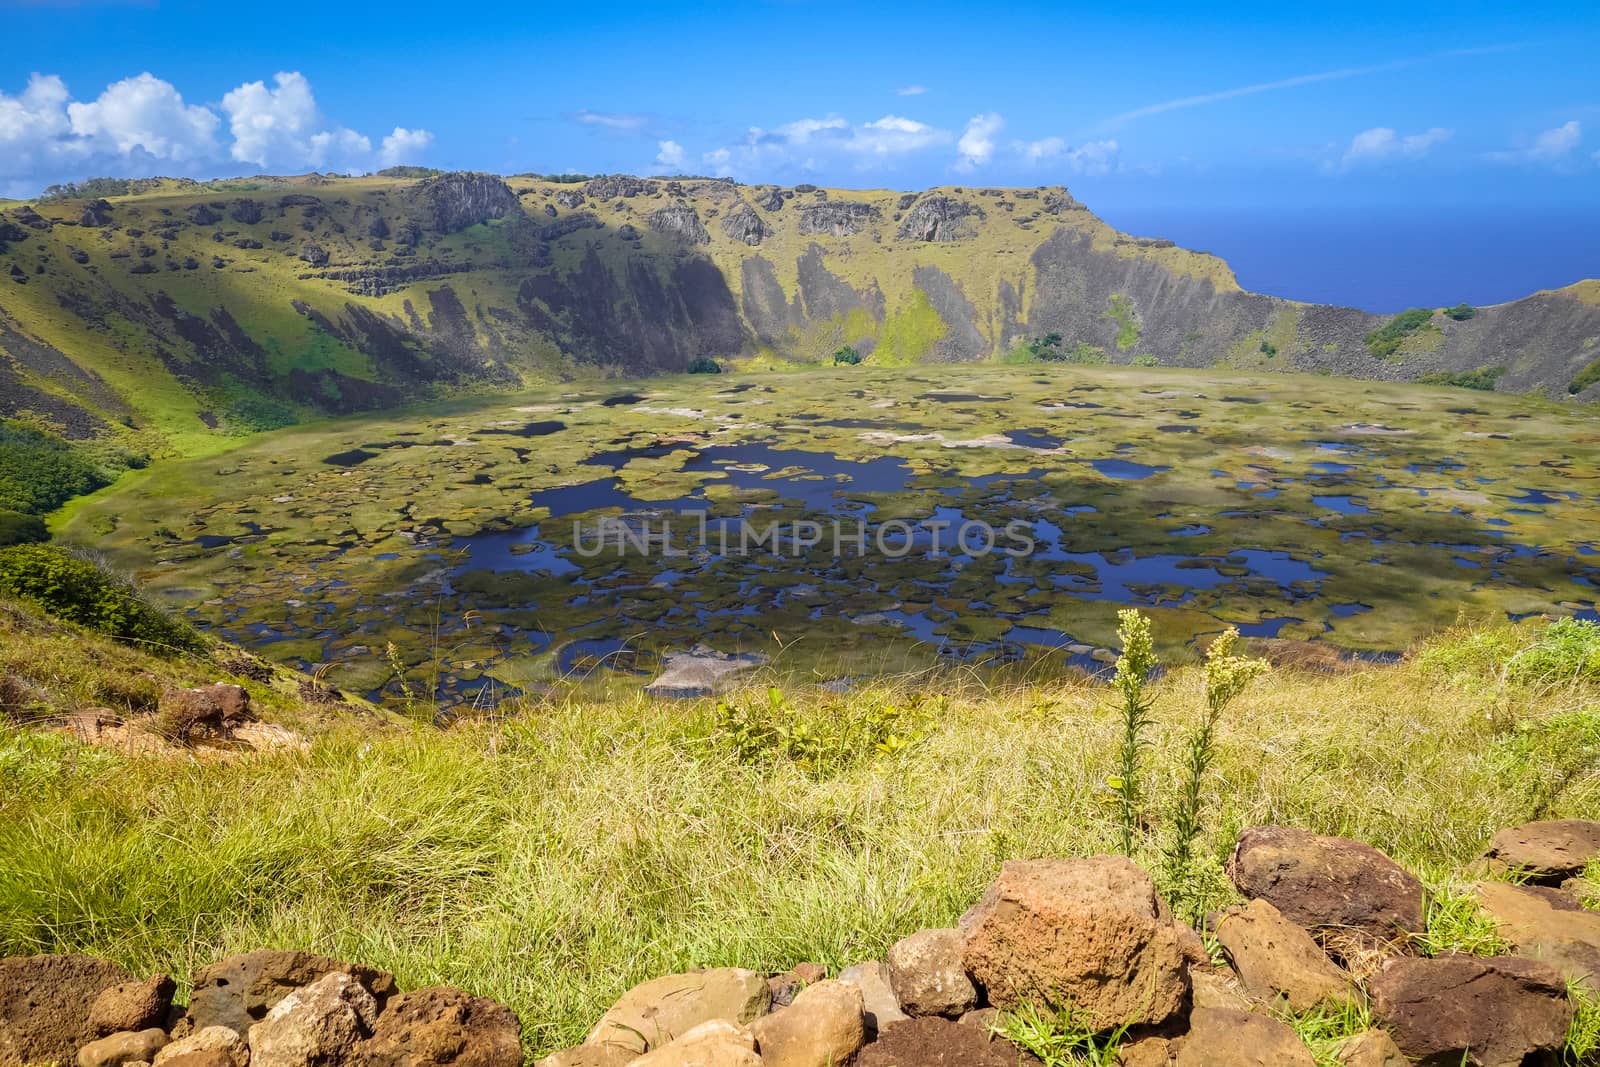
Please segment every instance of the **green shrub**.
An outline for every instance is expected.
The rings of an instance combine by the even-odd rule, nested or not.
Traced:
[[[1059,332],[1050,332],[1041,337],[1028,341],[1026,345],[1028,352],[1036,359],[1047,361],[1058,361],[1064,358],[1061,351],[1062,337]]]
[[[833,354],[833,365],[859,365],[862,361],[862,355],[852,346],[847,345],[840,348]]]
[[[1424,308],[1414,308],[1400,313],[1384,326],[1365,335],[1364,341],[1371,353],[1381,358],[1392,356],[1408,337],[1431,324],[1432,311]]]
[[[1586,366],[1568,385],[1569,394],[1575,395],[1600,381],[1600,359],[1597,359]]]
[[[1460,303],[1443,311],[1445,315],[1455,321],[1464,321],[1473,318],[1477,312],[1475,308],[1465,303]]]
[[[1259,347],[1259,351],[1269,357],[1275,357],[1278,353],[1276,346],[1271,342],[1267,340],[1261,340]]]
[[[6,546],[41,542],[49,540],[50,534],[44,522],[39,517],[8,510],[0,510],[0,546]]]
[[[1417,662],[1430,673],[1448,676],[1472,676],[1486,679],[1498,675],[1505,665],[1525,644],[1525,639],[1517,628],[1503,622],[1490,628],[1482,628],[1458,626],[1430,639],[1417,654]]]
[[[1147,353],[1136,356],[1131,362],[1133,366],[1146,368],[1160,366],[1159,361],[1157,357]]]
[[[716,708],[715,734],[740,763],[758,766],[788,761],[807,773],[825,776],[877,757],[895,755],[922,739],[942,708],[942,698],[923,698],[920,694],[904,702],[864,695],[844,707],[825,707],[820,714],[806,715],[789,704],[777,687],[770,687],[766,703],[732,704],[720,701]]]
[[[1442,385],[1486,391],[1493,391],[1499,378],[1506,373],[1507,368],[1503,366],[1482,366],[1472,371],[1459,373],[1439,372],[1427,374],[1418,379],[1421,384]]]
[[[1139,320],[1132,300],[1123,294],[1115,293],[1109,298],[1107,310],[1102,315],[1117,322],[1118,330],[1115,343],[1119,351],[1126,351],[1132,348],[1138,341],[1140,334]]]
[[[0,509],[36,515],[52,511],[74,497],[92,492],[110,483],[111,479],[91,458],[64,440],[17,422],[0,420]]]
[[[713,358],[706,356],[700,356],[689,362],[685,372],[692,374],[717,374],[722,372],[721,365]]]
[[[1586,620],[1563,618],[1550,624],[1535,643],[1517,653],[1507,663],[1506,673],[1508,681],[1521,684],[1548,684],[1583,681],[1600,681],[1600,624]]]
[[[142,598],[132,584],[90,560],[53,546],[19,545],[0,549],[0,592],[32,602],[58,618],[84,626],[128,643],[147,644],[158,650],[195,650],[203,645],[201,637],[191,626],[174,620]]]

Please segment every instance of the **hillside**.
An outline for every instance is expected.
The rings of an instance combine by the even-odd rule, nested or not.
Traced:
[[[496,390],[577,376],[677,372],[698,356],[776,366],[826,361],[844,344],[885,365],[1023,357],[1025,342],[1059,333],[1052,355],[1074,361],[1296,370],[1387,380],[1421,379],[1594,399],[1600,325],[1600,287],[1593,281],[1494,307],[1387,317],[1245,293],[1221,259],[1112,230],[1063,189],[938,188],[919,193],[740,186],[727,181],[602,177],[579,182],[456,174],[425,177],[303,178],[137,183],[129,195],[6,206],[0,220],[0,417],[21,417],[75,439],[113,437],[148,453],[212,451],[224,436],[465,390]]]

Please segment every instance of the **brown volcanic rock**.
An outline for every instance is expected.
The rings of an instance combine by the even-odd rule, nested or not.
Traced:
[[[1562,891],[1540,886],[1520,886],[1498,882],[1486,882],[1477,887],[1481,909],[1496,922],[1499,935],[1516,953],[1544,960],[1555,966],[1570,981],[1587,983],[1593,990],[1600,991],[1600,913],[1584,908],[1576,898]]]
[[[455,988],[440,987],[405,993],[391,999],[377,1020],[371,1037],[360,1046],[360,1062],[368,1067],[424,1067],[449,1064],[458,1067],[520,1067],[523,1061],[519,1020],[509,1009],[489,998],[475,997]]]
[[[1349,975],[1333,963],[1304,929],[1290,922],[1271,904],[1258,898],[1242,909],[1232,909],[1223,915],[1216,928],[1216,937],[1247,994],[1270,1005],[1286,1007],[1296,1014],[1353,997],[1354,992]]]
[[[1579,873],[1600,854],[1600,821],[1570,819],[1533,822],[1502,830],[1495,834],[1484,857],[1492,869],[1503,872],[1517,872],[1529,880],[1541,883],[1556,884]]]
[[[965,966],[996,1008],[1011,1009],[1027,1002],[1052,1008],[1071,1007],[1086,1024],[1097,1030],[1119,1026],[1162,1023],[1180,1010],[1188,994],[1187,966],[1181,934],[1147,874],[1124,857],[1101,856],[1086,859],[1009,861],[979,903],[961,919]]]
[[[1369,982],[1374,1018],[1390,1032],[1401,1051],[1423,1067],[1518,1067],[1535,1054],[1559,1052],[1574,1014],[1561,974],[1548,964],[1518,957],[1481,958],[1453,955],[1434,959],[1398,958],[1387,961],[1382,971]]]
[[[1329,940],[1350,936],[1386,944],[1424,928],[1425,891],[1419,880],[1372,846],[1356,841],[1277,826],[1261,826],[1242,832],[1227,868],[1231,878],[1246,898],[1266,900],[1288,919]]]
[[[117,984],[102,991],[90,1008],[90,1024],[97,1034],[141,1031],[164,1025],[170,1010],[176,986],[172,978],[166,975],[157,975],[143,982],[131,981]]]
[[[264,949],[229,957],[198,972],[194,977],[192,994],[185,1021],[173,1036],[221,1025],[244,1035],[290,992],[311,984],[329,973],[348,974],[357,980],[381,1002],[397,991],[393,976],[377,969],[302,952]]]
[[[0,959],[0,1065],[71,1063],[80,1047],[97,1037],[90,1020],[92,1007],[103,991],[131,980],[129,973],[110,961],[79,955],[46,955]]]
[[[864,1047],[856,1061],[856,1067],[1039,1067],[1040,1061],[1001,1038],[992,1036],[984,1029],[937,1017],[930,1016],[901,1022],[889,1028],[874,1042]]]
[[[956,1018],[978,1006],[980,996],[967,975],[963,962],[963,938],[957,929],[931,929],[920,931],[898,942],[888,951],[885,961],[891,986],[902,1010],[910,1016],[937,1015]]]
[[[1310,1050],[1287,1024],[1268,1016],[1226,1009],[1198,1009],[1192,1013],[1189,1034],[1180,1041],[1176,1061],[1177,1067],[1315,1067],[1315,1060]]]

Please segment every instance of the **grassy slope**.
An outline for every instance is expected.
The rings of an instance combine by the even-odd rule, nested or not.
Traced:
[[[152,454],[206,454],[227,433],[249,428],[248,419],[228,416],[230,405],[264,395],[281,404],[289,395],[282,378],[292,370],[334,370],[359,380],[387,381],[393,372],[321,331],[290,305],[296,300],[335,320],[347,304],[359,305],[408,330],[408,304],[427,322],[431,294],[448,286],[466,309],[472,344],[499,359],[526,385],[572,375],[655,369],[634,351],[608,351],[580,365],[520,317],[516,302],[522,281],[547,269],[562,277],[592,253],[619,280],[639,261],[661,278],[686,251],[711,257],[741,307],[742,261],[755,254],[769,261],[788,300],[798,300],[798,261],[814,243],[822,249],[825,269],[860,294],[881,294],[886,322],[864,312],[810,319],[771,350],[747,349],[759,362],[792,364],[826,360],[839,345],[867,339],[885,342],[884,360],[901,363],[923,360],[950,325],[932,315],[912,276],[919,267],[941,270],[975,310],[974,328],[990,356],[1009,350],[1039,297],[1032,254],[1058,228],[1087,236],[1091,250],[1125,261],[1127,280],[1152,266],[1225,295],[1239,293],[1232,271],[1218,258],[1120,234],[1078,205],[1050,215],[1044,205],[1064,190],[989,190],[949,186],[927,191],[981,208],[970,237],[945,244],[898,239],[899,194],[885,190],[825,190],[827,201],[869,203],[879,216],[851,237],[802,235],[797,224],[800,209],[820,194],[796,193],[779,212],[757,211],[772,233],[755,249],[724,233],[722,218],[764,190],[709,182],[684,182],[684,195],[711,235],[709,245],[682,248],[650,230],[647,216],[675,199],[662,182],[643,196],[557,208],[555,197],[585,188],[520,177],[509,179],[528,219],[495,221],[448,235],[425,233],[415,258],[396,257],[397,235],[380,251],[369,247],[368,226],[381,216],[396,230],[418,210],[407,201],[414,182],[387,178],[308,178],[165,185],[112,201],[111,228],[76,226],[84,202],[62,201],[35,205],[56,227],[14,243],[2,261],[22,268],[26,284],[5,283],[0,307],[21,328],[101,376],[134,411],[130,429],[116,412],[99,410],[111,433]],[[170,373],[159,352],[202,366],[214,358],[171,332],[161,338],[114,308],[113,292],[126,299],[131,314],[147,314],[152,298],[167,295],[185,313],[203,318],[224,307],[263,350],[275,380],[192,389]],[[327,250],[333,271],[407,266],[434,258],[466,267],[377,297],[359,296],[298,258],[308,240]],[[1281,301],[1281,312],[1266,334],[1287,356],[1308,306]],[[577,212],[594,212],[604,224],[545,241],[535,234],[553,219],[559,221]],[[261,221],[241,224],[228,214],[241,196],[266,205]],[[1259,358],[1260,335],[1241,339],[1234,365],[1272,367]],[[27,384],[61,396],[62,382],[36,370],[24,375]],[[65,307],[63,299],[108,312],[94,325]],[[1130,318],[1122,361],[1144,353]],[[317,197],[315,208],[277,206],[283,195]],[[1004,289],[1018,294],[1015,324],[1002,312]],[[1589,304],[1582,284],[1558,295],[1581,308]],[[626,223],[644,235],[637,249],[615,234]],[[197,416],[203,410],[222,414],[221,430],[208,429]],[[195,224],[195,210],[220,211],[220,223]],[[1184,359],[1176,349],[1154,353],[1165,361]],[[131,274],[138,264],[155,265],[155,273]],[[261,242],[261,249],[234,247],[238,240]]]
[[[836,967],[876,954],[914,928],[952,923],[1007,857],[1086,854],[1112,848],[1114,809],[1103,799],[1118,730],[1105,688],[1051,685],[986,690],[950,675],[906,681],[849,699],[851,708],[898,706],[935,690],[951,698],[921,742],[893,757],[836,748],[828,770],[738,763],[709,703],[645,704],[639,697],[541,706],[502,724],[373,734],[333,728],[310,750],[219,763],[126,758],[26,732],[0,731],[0,953],[70,950],[107,954],[139,970],[165,969],[181,976],[222,953],[265,945],[303,947],[391,967],[408,988],[447,981],[509,1002],[540,1051],[575,1041],[609,1001],[634,981],[675,969],[728,963],[775,970],[808,958]],[[1203,849],[1213,874],[1240,827],[1274,821],[1370,840],[1441,885],[1501,827],[1535,817],[1590,816],[1600,807],[1600,721],[1593,687],[1524,688],[1498,681],[1481,651],[1525,640],[1504,628],[1476,638],[1446,636],[1456,674],[1417,662],[1336,677],[1280,671],[1255,684],[1224,721]],[[1159,683],[1151,774],[1158,830],[1175,790],[1177,742],[1202,707],[1199,671],[1184,667]],[[795,696],[799,716],[818,723],[838,713],[825,695]]]

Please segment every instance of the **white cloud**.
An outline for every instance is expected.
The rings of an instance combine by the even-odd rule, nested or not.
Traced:
[[[188,103],[172,84],[147,72],[109,84],[95,99],[75,102],[60,76],[35,73],[19,96],[0,92],[0,185],[7,194],[29,196],[51,183],[98,175],[135,176],[162,174],[208,177],[237,172],[239,162],[263,168],[365,169],[417,160],[432,145],[433,135],[425,130],[395,126],[376,151],[366,135],[326,120],[318,109],[309,82],[300,73],[278,73],[271,89],[260,81],[244,83],[225,95],[221,104],[231,141],[218,139],[224,121],[213,108]]]
[[[1018,142],[1015,147],[1027,162],[1036,163],[1044,159],[1056,157],[1066,149],[1066,143],[1061,137],[1050,137],[1045,139],[1029,142]]]
[[[993,155],[995,147],[994,138],[1004,125],[1002,117],[997,113],[991,112],[974,116],[967,124],[957,144],[957,148],[960,158],[956,166],[958,170],[969,171],[988,163]]]
[[[918,121],[890,114],[859,127],[845,144],[849,151],[885,155],[913,152],[949,142],[948,132]]]
[[[671,170],[681,169],[685,159],[685,152],[681,144],[673,140],[667,139],[658,142],[658,152],[655,161],[659,167]]]
[[[217,116],[204,107],[185,104],[181,95],[171,84],[145,73],[109,85],[94,102],[67,104],[73,133],[122,156],[141,151],[156,159],[177,162],[207,158],[215,152],[215,132],[219,124]]]
[[[348,129],[329,125],[319,111],[309,81],[299,72],[278,72],[274,77],[275,88],[269,89],[260,81],[246,83],[224,95],[221,107],[229,119],[234,142],[229,153],[234,160],[268,168],[296,169],[302,167],[344,169],[357,168],[369,162],[372,150],[369,138]]]
[[[896,90],[897,95],[904,96],[915,96],[925,94],[927,91],[926,87],[919,84],[914,84],[902,87]]]
[[[1118,168],[1119,143],[1114,140],[1093,141],[1072,148],[1061,137],[1049,137],[1031,142],[1013,142],[1012,149],[1027,164],[1037,166],[1048,162],[1052,168],[1076,175],[1103,176]]]
[[[1402,137],[1392,128],[1378,127],[1355,134],[1340,161],[1345,168],[1364,163],[1374,163],[1396,158],[1418,159],[1427,155],[1435,146],[1443,143],[1453,137],[1453,131],[1437,127],[1415,134]]]
[[[813,138],[849,130],[849,122],[836,116],[823,119],[802,119],[782,125],[772,132],[778,139],[794,144],[809,144]],[[760,135],[761,131],[753,127],[751,135]]]
[[[858,124],[839,116],[801,118],[769,129],[751,127],[742,143],[718,147],[703,154],[701,160],[715,173],[755,180],[772,178],[785,173],[809,173],[831,162],[864,170],[890,168],[899,160],[934,147],[949,144],[954,138],[951,132],[905,116],[890,114]]]
[[[1564,158],[1578,145],[1582,135],[1581,122],[1572,119],[1561,126],[1542,132],[1528,152],[1530,158],[1543,161],[1554,161]]]
[[[587,109],[581,109],[571,114],[571,118],[580,124],[598,127],[615,133],[636,134],[643,132],[650,122],[649,117],[643,114],[594,111]]]
[[[382,139],[379,162],[384,168],[413,162],[424,156],[433,143],[434,137],[430,130],[411,130],[397,126],[392,133]]]

